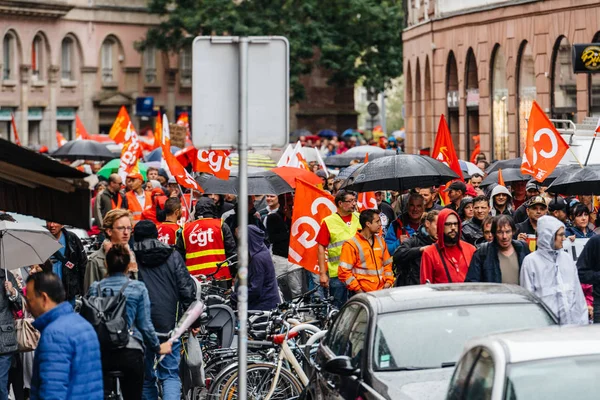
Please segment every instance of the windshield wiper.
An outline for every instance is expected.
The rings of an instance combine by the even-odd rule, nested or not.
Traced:
[[[443,368],[454,367],[456,364],[456,362],[445,362],[441,364],[441,368]]]
[[[395,371],[415,371],[419,370],[438,369],[443,368],[454,367],[456,364],[456,362],[445,362],[438,366],[420,366],[422,367],[414,366],[409,366],[401,367],[393,369]]]

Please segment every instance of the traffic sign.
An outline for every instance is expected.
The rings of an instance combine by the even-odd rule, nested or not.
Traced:
[[[192,113],[193,120],[192,133],[195,146],[206,148],[229,148],[237,146],[240,128],[240,101],[242,90],[240,86],[240,37],[205,37],[195,37],[193,44]],[[283,147],[288,143],[289,119],[289,43],[285,37],[270,36],[268,37],[248,37],[247,72],[247,86],[245,90],[247,98],[247,135],[249,147]]]
[[[373,117],[379,114],[379,108],[378,106],[375,102],[371,102],[367,107],[367,112]]]

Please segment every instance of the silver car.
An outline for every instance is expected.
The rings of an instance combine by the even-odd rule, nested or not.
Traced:
[[[472,340],[467,344],[450,383],[447,400],[475,399],[480,400],[542,400],[561,399],[588,400],[600,398],[600,326],[591,326],[581,327],[557,327],[492,335]]]

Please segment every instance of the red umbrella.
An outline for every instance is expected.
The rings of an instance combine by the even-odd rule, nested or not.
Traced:
[[[323,184],[322,179],[315,174],[307,170],[300,168],[290,167],[285,166],[281,167],[277,167],[270,170],[275,173],[285,180],[291,187],[295,189],[296,185],[296,178],[301,179],[305,181],[310,184],[314,185]]]

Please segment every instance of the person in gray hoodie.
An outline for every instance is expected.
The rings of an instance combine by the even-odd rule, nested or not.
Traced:
[[[553,216],[542,216],[537,223],[537,250],[524,258],[520,274],[520,285],[541,298],[544,302],[557,316],[561,325],[575,324],[580,325],[588,324],[588,310],[585,298],[580,283],[576,266],[570,255],[562,250],[562,243],[565,239],[565,225]]]
[[[490,215],[493,216],[501,215],[502,214],[512,216],[513,211],[512,206],[512,197],[510,191],[506,187],[501,185],[496,185],[493,189],[491,193],[489,202],[490,206]]]

